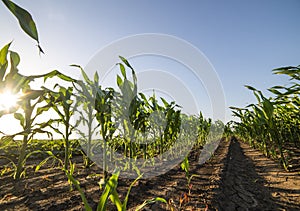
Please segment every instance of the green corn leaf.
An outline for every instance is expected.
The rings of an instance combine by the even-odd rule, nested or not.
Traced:
[[[141,178],[142,178],[143,175],[142,174],[138,176],[131,184],[128,190],[122,206],[122,210],[125,211],[126,211],[127,207],[127,204],[131,190],[134,184]]]
[[[83,69],[81,69],[81,73],[86,83],[87,82],[88,84],[92,84],[92,82],[87,75]]]
[[[289,67],[283,67],[275,69],[273,71],[274,74],[284,74],[291,77],[290,81],[291,80],[295,79],[296,80],[300,80],[300,66],[295,67],[291,66],[287,66]]]
[[[115,188],[110,195],[109,197],[111,200],[114,205],[115,203],[115,207],[116,206],[118,211],[123,211],[122,204],[120,200],[117,192]]]
[[[1,136],[0,143],[0,149],[5,147],[6,146],[12,141],[13,141],[13,136],[3,136],[2,138]]]
[[[25,33],[35,40],[38,44],[39,49],[43,54],[43,51],[40,46],[39,43],[39,39],[37,30],[36,25],[30,13],[13,2],[9,0],[2,0],[2,1],[5,5],[18,20],[21,27]]]
[[[89,84],[90,85],[94,84],[93,83],[89,78],[85,71],[84,70],[80,65],[73,64],[69,66],[80,68],[79,69],[81,70],[81,74],[83,77],[85,82]],[[99,77],[97,72],[95,72],[94,79],[96,83],[97,85],[99,81]]]
[[[49,73],[44,75],[44,80],[45,82],[47,78],[51,78],[55,76],[56,76],[65,81],[70,82],[75,82],[76,80],[64,74],[59,72],[60,71],[55,70]]]
[[[44,130],[43,130],[39,128],[36,128],[32,130],[32,134],[37,134],[38,133],[43,134],[47,134],[48,138],[52,138],[51,139],[53,138],[53,134],[51,132]]]
[[[19,54],[13,51],[10,51],[10,57],[12,68],[13,68],[17,69],[15,68],[19,65],[20,61],[20,56],[18,55]]]
[[[129,103],[133,100],[134,96],[134,94],[131,88],[131,86],[130,81],[129,81],[125,79],[125,80],[120,88],[121,88],[121,91],[124,97],[123,97],[125,101],[125,102]]]
[[[6,71],[8,64],[7,58],[8,50],[11,44],[11,42],[9,43],[3,47],[0,51],[0,81],[2,81],[6,72]]]
[[[52,105],[48,104],[45,106],[37,108],[36,116],[37,116],[44,112],[49,110],[51,107],[51,106]]]
[[[181,164],[182,171],[183,169],[186,173],[186,177],[190,176],[189,175],[189,162],[187,157],[186,156],[184,160]]]
[[[29,82],[30,82],[29,78],[18,73],[13,70],[12,70],[5,76],[5,80],[7,84],[9,84],[12,89],[12,92],[17,93],[21,90],[19,89],[23,89],[24,92],[29,86]]]
[[[98,72],[95,72],[94,77],[94,81],[97,85],[99,82],[99,77]]]
[[[81,189],[79,181],[74,178],[73,175],[66,170],[65,171],[65,172],[68,178],[79,192],[82,200],[84,204],[84,207],[86,211],[92,211],[92,209],[89,204],[85,195],[82,189]]]
[[[20,124],[24,129],[25,125],[25,120],[24,116],[20,113],[14,113],[14,118],[20,121]]]
[[[135,72],[133,68],[130,64],[124,57],[120,56],[119,57],[125,65],[131,69],[132,70],[133,84],[133,92],[135,96],[137,93],[137,78]]]
[[[0,64],[1,66],[7,64],[7,58],[8,50],[11,44],[11,42],[7,44],[0,50]]]
[[[157,198],[154,198],[147,200],[144,201],[143,204],[142,204],[136,208],[136,211],[142,210],[144,207],[150,204],[152,204],[156,202],[161,202],[167,204],[169,203],[165,200],[166,199],[159,197],[155,197]]]
[[[246,88],[253,91],[257,91],[258,90],[253,87],[248,85],[245,85]]]
[[[119,75],[117,75],[117,84],[120,88],[122,86],[123,82],[123,81]]]
[[[286,87],[282,86],[273,86],[272,89],[286,89]]]
[[[107,182],[104,190],[101,196],[97,207],[97,211],[101,211],[106,210],[107,203],[108,199],[110,196],[114,191],[117,187],[118,183],[119,171],[118,171],[112,175]],[[118,203],[119,203],[119,200],[117,195],[116,195],[112,197],[112,201],[113,200]]]
[[[274,88],[273,88],[270,88],[267,90],[278,96],[282,96],[284,94],[280,92],[276,89]]]
[[[283,94],[286,96],[299,93],[300,91],[299,87],[297,90],[297,88],[295,89],[289,88],[286,90],[288,91]]]
[[[128,59],[123,58],[125,57],[120,56],[119,57],[126,66],[133,70],[132,66],[130,64],[127,60]]]
[[[294,68],[293,66],[285,66],[287,67],[282,67],[273,69],[272,71],[275,72],[283,71],[288,70]]]
[[[270,120],[272,118],[274,109],[274,107],[270,100],[265,99],[263,102],[263,107],[264,111],[266,114],[268,119]]]
[[[119,63],[120,68],[122,75],[124,78],[125,80],[127,78],[126,73],[126,72],[125,68],[123,64]]]
[[[261,99],[257,93],[257,92],[254,91],[253,93],[255,96],[259,104],[260,102],[261,104]]]
[[[233,110],[240,110],[241,111],[243,109],[239,108],[233,106],[228,107]]]
[[[143,93],[139,93],[140,96],[145,103],[147,102],[147,98],[146,97]]]
[[[35,169],[35,172],[39,171],[40,168],[46,163],[47,163],[47,161],[52,157],[48,157],[46,158],[37,165]]]
[[[33,100],[43,95],[44,93],[44,91],[42,90],[32,90],[26,93],[25,94],[24,96],[20,97],[20,99]]]
[[[58,77],[63,80],[69,82],[76,82],[76,80],[62,73],[57,70],[54,70],[50,72],[45,74],[39,75],[34,75],[26,77],[31,81],[37,78],[44,78],[44,82],[49,78]]]
[[[160,97],[160,98],[166,108],[167,106],[168,108],[169,104],[164,98]]]

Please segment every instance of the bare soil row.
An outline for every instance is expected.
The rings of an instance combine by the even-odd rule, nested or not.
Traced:
[[[300,210],[300,177],[299,172],[285,172],[276,162],[265,157],[258,151],[251,148],[246,144],[234,139],[228,142],[223,140],[210,160],[204,164],[199,164],[199,152],[194,151],[189,155],[190,165],[190,174],[199,175],[191,180],[191,187],[187,186],[185,174],[178,165],[167,173],[148,180],[140,179],[132,189],[128,204],[128,209],[133,210],[145,200],[157,197],[164,197],[170,204],[155,203],[148,206],[144,210],[259,210]],[[0,204],[1,210],[84,210],[78,190],[71,190],[64,173],[58,168],[45,168],[35,173],[33,168],[28,168],[27,177],[17,182],[7,176],[0,177]],[[79,181],[91,205],[95,210],[101,193],[98,183],[99,177],[90,175],[97,174],[102,171],[96,166],[86,170],[78,164],[75,176]],[[121,198],[125,197],[128,188],[132,180],[120,178],[118,189]],[[74,161],[80,164],[81,157],[75,157]],[[39,160],[31,160],[29,164],[35,165]],[[115,210],[114,206],[110,204],[107,210]]]

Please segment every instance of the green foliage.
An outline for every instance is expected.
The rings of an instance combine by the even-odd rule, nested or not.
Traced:
[[[141,175],[134,180],[129,187],[123,203],[121,201],[119,197],[119,195],[117,191],[118,181],[120,171],[116,170],[112,175],[107,181],[105,185],[105,187],[99,199],[98,205],[97,207],[97,211],[103,211],[107,210],[107,205],[109,198],[111,201],[116,207],[118,211],[126,211],[127,209],[127,204],[131,190],[134,185],[142,176],[143,175]],[[86,210],[92,210],[88,202],[82,189],[81,189],[79,181],[74,178],[72,173],[68,172],[70,171],[65,171],[68,177],[68,178],[78,191],[79,191]],[[157,198],[154,200],[145,202],[140,206],[140,209],[148,204],[153,203],[153,201],[165,201],[165,200],[161,198]]]
[[[233,114],[240,119],[240,122],[233,122],[233,127],[235,135],[239,136],[241,139],[248,140],[251,146],[261,149],[265,155],[274,157],[275,159],[279,158],[285,169],[288,170],[290,166],[289,163],[288,156],[284,151],[285,146],[291,143],[297,148],[299,147],[300,135],[299,131],[300,125],[299,118],[300,120],[299,97],[300,90],[299,79],[300,71],[299,67],[286,67],[278,68],[273,70],[273,74],[283,74],[289,76],[292,82],[290,86],[275,86],[268,89],[275,97],[266,98],[261,91],[249,86],[245,87],[251,90],[257,99],[257,103],[248,105],[246,108],[241,108],[231,107]]]
[[[86,156],[84,152],[83,154],[85,167],[89,167],[91,164],[92,152],[91,152],[93,144],[92,143],[92,138],[96,133],[99,126],[94,126],[93,124],[96,117],[95,105],[95,101],[99,87],[99,77],[96,72],[94,76],[94,81],[91,81],[81,66],[77,65],[71,65],[71,66],[79,68],[83,77],[84,81],[79,80],[74,83],[74,87],[76,91],[76,102],[74,106],[74,111],[79,115],[79,119],[77,119],[76,125],[81,125],[87,126],[87,131],[86,133],[80,129],[74,128],[81,137],[81,145],[85,146]]]
[[[31,82],[39,78],[44,78],[44,80],[56,76],[59,78],[70,81],[70,77],[64,75],[57,71],[53,71],[42,75],[38,75],[26,76],[19,74],[18,65],[20,61],[19,55],[15,52],[9,50],[10,43],[0,50],[1,73],[2,79],[0,83],[1,90],[11,90],[12,93],[20,95],[16,106],[8,110],[0,111],[1,116],[6,114],[13,113],[16,120],[18,120],[23,131],[8,135],[4,135],[1,140],[7,140],[7,138],[12,139],[17,136],[23,136],[22,144],[19,150],[19,155],[14,177],[18,180],[23,173],[24,166],[27,158],[26,151],[29,143],[37,133],[44,133],[51,137],[52,133],[44,129],[51,124],[56,123],[52,118],[49,122],[37,123],[36,119],[45,112],[52,108],[58,112],[60,111],[57,106],[61,105],[65,109],[63,113],[59,113],[61,118],[66,121],[62,123],[66,125],[71,113],[66,111],[70,110],[70,104],[72,104],[70,97],[72,88],[68,89],[61,87],[58,94],[50,96],[54,99],[56,96],[56,101],[54,105],[52,99],[47,98],[53,91],[45,88],[41,90],[35,90],[31,88]],[[71,133],[67,124],[68,131],[64,138],[68,138]],[[10,64],[10,70],[8,73],[7,70],[8,64]],[[46,103],[48,105],[42,105]]]
[[[184,169],[187,179],[189,176],[189,164],[188,157],[185,157],[184,161],[181,163],[181,167],[183,171]]]
[[[82,137],[88,146],[87,157],[92,157],[91,148],[95,142],[93,135],[101,135],[99,144],[103,149],[103,171],[105,188],[99,200],[97,210],[105,210],[109,198],[118,210],[126,210],[129,196],[133,186],[143,175],[133,161],[143,156],[146,164],[148,158],[153,158],[166,152],[174,145],[178,147],[185,147],[196,143],[198,147],[204,145],[211,128],[218,130],[218,123],[212,124],[211,119],[205,120],[200,112],[199,117],[185,115],[181,113],[180,106],[173,102],[169,102],[163,98],[157,99],[154,92],[148,99],[143,93],[137,93],[137,77],[133,67],[125,58],[120,56],[119,68],[121,74],[117,76],[118,91],[111,88],[102,88],[99,82],[99,76],[96,71],[92,81],[79,65],[71,65],[80,68],[83,80],[76,80],[56,70],[45,74],[26,76],[19,73],[18,66],[20,62],[20,56],[16,52],[9,50],[11,43],[7,43],[0,51],[0,91],[9,90],[15,94],[20,94],[17,105],[5,111],[0,111],[0,117],[7,114],[13,114],[23,130],[12,134],[5,134],[1,132],[0,149],[6,149],[13,146],[19,147],[17,155],[17,165],[12,159],[5,157],[14,169],[14,179],[20,179],[25,173],[25,168],[26,159],[34,154],[48,155],[36,167],[36,172],[50,160],[58,161],[66,175],[69,183],[73,185],[79,191],[86,210],[92,210],[78,181],[74,177],[75,165],[71,159],[73,149],[71,144],[70,135],[76,130]],[[114,173],[108,179],[108,154],[113,162],[113,153],[117,150],[123,152],[125,160],[129,157],[129,163],[125,163],[122,170],[126,169],[128,165],[130,170],[135,170],[139,176],[129,186],[125,199],[121,202],[117,189],[120,170]],[[1,0],[5,5],[18,20],[23,31],[38,43],[39,51],[44,53],[39,44],[39,38],[35,23],[30,15],[26,10],[9,0]],[[48,79],[54,77],[68,83],[68,87],[57,84],[53,87],[49,88],[43,86],[39,89],[32,89],[32,82],[37,79],[44,79],[44,84]],[[42,122],[36,122],[39,116],[52,110],[56,112],[57,117],[52,117]],[[165,199],[157,197],[146,201],[138,207],[138,210],[154,202],[168,203]],[[34,136],[39,133],[48,134],[47,147],[40,141],[34,140]],[[189,176],[189,165],[186,157],[182,165],[189,182],[194,175]],[[88,130],[87,134],[75,128],[81,123],[88,125]],[[80,118],[73,126],[70,121],[75,112],[79,113]],[[52,135],[53,131],[63,138],[59,141],[54,141]],[[64,161],[53,151],[63,151],[65,156]],[[0,175],[5,174],[10,168],[6,166],[1,170]],[[14,143],[16,136],[21,136],[23,140]],[[99,123],[93,128],[94,119]],[[127,69],[130,69],[131,77],[127,75]],[[265,107],[271,107],[267,102]],[[179,152],[173,152],[173,157]],[[36,151],[35,147],[41,148]],[[181,141],[177,142],[178,137]],[[51,128],[52,132],[47,129]]]
[[[29,142],[33,137],[37,133],[46,133],[50,135],[47,131],[41,130],[43,129],[37,127],[35,123],[35,119],[41,114],[34,113],[35,110],[43,100],[44,92],[43,90],[35,90],[31,89],[30,84],[32,80],[28,77],[22,75],[18,73],[18,69],[17,67],[20,61],[19,55],[15,52],[9,50],[10,43],[1,50],[1,73],[2,80],[0,84],[2,90],[11,90],[14,94],[21,93],[21,95],[19,98],[18,105],[11,109],[7,111],[0,111],[1,115],[9,113],[14,113],[14,117],[18,120],[23,130],[23,131],[7,136],[13,139],[16,136],[21,135],[23,136],[22,145],[19,152],[18,163],[16,166],[15,173],[14,177],[18,180],[23,173],[23,170],[27,156],[26,155],[26,149]],[[10,65],[10,72],[6,73],[6,69],[9,63],[7,57],[9,57]],[[19,113],[16,112],[19,108],[23,111]]]
[[[194,174],[190,175],[189,168],[190,168],[189,163],[187,155],[184,160],[181,164],[182,171],[183,169],[185,172],[185,176],[187,180],[187,185],[189,194],[190,194],[192,187],[191,182],[192,178],[196,177],[200,177],[200,175]]]
[[[143,175],[138,176],[131,184],[128,189],[127,193],[123,202],[123,204],[120,200],[119,195],[117,191],[119,172],[120,171],[116,171],[109,179],[106,184],[105,187],[105,188],[100,198],[97,210],[98,211],[106,210],[106,208],[107,202],[109,197],[114,205],[115,204],[116,207],[118,211],[126,211],[127,209],[127,204],[131,190],[133,186],[142,176]]]
[[[18,20],[21,28],[22,28],[24,32],[38,43],[39,51],[43,53],[44,53],[42,49],[39,44],[39,40],[38,33],[35,22],[34,21],[30,13],[13,2],[9,0],[1,0],[10,11]]]
[[[72,106],[73,102],[72,98],[73,92],[73,87],[66,88],[57,84],[54,86],[59,88],[57,92],[48,89],[44,89],[48,92],[44,99],[47,104],[41,109],[38,111],[47,110],[50,108],[54,110],[58,115],[59,119],[51,119],[43,124],[43,128],[44,127],[48,126],[63,137],[65,148],[65,152],[64,169],[68,169],[69,164],[69,160],[72,155],[72,152],[70,148],[70,135],[72,134],[74,126],[71,123],[71,118],[73,114],[73,110]],[[54,127],[54,123],[57,123],[58,127]],[[63,130],[59,126],[61,123],[63,126]]]
[[[17,67],[20,62],[20,56],[15,52],[9,50],[9,43],[0,52],[1,78],[0,85],[2,89],[12,89],[14,93],[21,93],[16,107],[6,111],[0,111],[2,116],[11,112],[16,120],[18,120],[23,130],[14,134],[3,134],[1,141],[1,148],[7,148],[14,140],[16,136],[23,136],[18,155],[17,165],[7,158],[15,170],[14,177],[18,179],[25,174],[24,168],[26,159],[33,154],[42,154],[47,155],[36,167],[36,172],[50,160],[58,161],[71,184],[79,191],[86,210],[91,210],[80,184],[74,177],[75,165],[71,160],[73,149],[71,145],[70,135],[76,130],[82,137],[88,146],[88,157],[92,156],[91,148],[97,145],[103,148],[103,171],[105,188],[99,200],[98,210],[105,210],[109,198],[118,210],[126,210],[131,189],[138,179],[142,178],[143,172],[134,164],[134,160],[142,156],[146,163],[149,158],[153,158],[167,151],[175,144],[180,148],[197,143],[197,147],[205,144],[210,129],[219,129],[218,123],[213,124],[210,119],[205,119],[200,112],[200,117],[183,115],[175,102],[169,102],[163,98],[157,99],[155,93],[148,98],[142,93],[137,93],[137,79],[134,69],[125,58],[120,57],[122,63],[119,64],[121,74],[117,76],[117,81],[119,92],[111,88],[102,88],[99,84],[99,75],[95,73],[92,81],[79,65],[71,65],[80,69],[83,77],[83,81],[74,79],[55,70],[45,74],[28,76],[20,75]],[[122,170],[130,169],[136,171],[139,176],[130,186],[123,202],[120,201],[117,190],[119,171],[108,178],[107,162],[113,161],[113,154],[117,149],[123,153],[125,162],[129,156],[129,162],[124,163]],[[33,138],[37,133],[46,133],[52,140],[52,133],[49,129],[62,136],[61,142],[48,140],[48,146],[35,151],[32,146],[35,142]],[[53,87],[49,88],[43,86],[37,90],[31,88],[31,83],[36,79],[44,79],[44,82],[54,77],[70,84],[68,87],[57,84]],[[42,122],[35,122],[39,116],[52,110],[56,112],[56,116]],[[144,202],[138,209],[155,202],[167,203],[166,200],[158,197]],[[182,165],[187,174],[188,184],[195,175],[189,175],[189,167],[187,157]],[[88,133],[75,129],[81,123],[88,125]],[[79,115],[79,119],[73,126],[70,121],[76,111]],[[54,151],[63,151],[65,156],[64,161]],[[126,67],[131,70],[131,81],[127,75]],[[2,168],[1,174],[6,173],[8,168]],[[101,135],[97,141],[91,137]],[[93,121],[97,121],[97,125],[93,127]],[[176,156],[175,150],[171,155]],[[9,72],[6,70],[10,67]]]
[[[68,171],[70,170],[65,170],[66,176],[67,174],[68,179],[75,187],[79,192],[83,203],[84,203],[84,207],[86,211],[92,211],[92,209],[89,204],[82,189],[81,189],[79,181],[74,178],[73,176],[73,172]]]
[[[136,208],[136,211],[142,210],[143,208],[150,204],[152,204],[156,202],[160,202],[163,203],[168,204],[168,203],[165,199],[160,197],[155,197],[157,198],[154,198],[147,200],[144,201],[143,204],[142,204]]]
[[[11,44],[12,43],[9,43],[3,47],[0,52],[0,80],[1,88],[3,88],[3,80],[6,73],[6,72],[8,65],[7,57],[8,53],[8,50]]]

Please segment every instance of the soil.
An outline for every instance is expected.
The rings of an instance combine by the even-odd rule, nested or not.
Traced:
[[[191,184],[188,188],[185,174],[178,165],[167,173],[148,180],[141,179],[133,187],[130,195],[127,208],[133,210],[147,199],[162,197],[167,200],[168,204],[157,202],[147,206],[143,210],[300,210],[300,169],[295,169],[291,172],[285,172],[278,163],[264,156],[260,152],[233,138],[230,142],[223,139],[214,154],[206,164],[198,165],[199,152],[192,151],[189,157],[190,165],[190,175],[195,174],[191,181]],[[52,167],[40,169],[38,172],[34,172],[34,166],[38,163],[39,159],[32,159],[28,163],[26,178],[16,181],[7,175],[0,177],[0,210],[84,210],[79,192],[75,189],[71,190],[66,177],[61,169]],[[95,210],[101,193],[98,182],[101,175],[94,175],[102,172],[96,165],[86,169],[77,164],[74,176],[78,180],[91,206]],[[120,178],[118,186],[118,193],[123,201],[132,180]],[[81,156],[74,156],[74,162],[81,163]],[[117,210],[114,206],[110,203],[107,210]]]

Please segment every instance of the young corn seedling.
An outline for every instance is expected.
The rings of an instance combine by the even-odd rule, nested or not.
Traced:
[[[143,175],[141,175],[134,180],[129,187],[126,195],[123,202],[120,201],[119,195],[117,191],[118,181],[120,171],[116,170],[112,175],[107,181],[105,185],[105,187],[99,199],[99,200],[96,211],[106,211],[107,209],[107,204],[109,200],[109,198],[114,205],[115,205],[118,211],[126,211],[127,209],[127,205],[129,197],[131,190],[134,185],[142,176]],[[81,198],[84,204],[85,210],[90,211],[92,211],[92,209],[88,202],[86,197],[82,189],[81,189],[79,181],[74,178],[72,174],[67,171],[66,170],[66,174],[71,182],[80,193]],[[139,206],[139,209],[141,209],[147,205],[152,203],[156,201],[165,201],[165,200],[161,198],[158,198],[154,199],[145,201],[142,205]]]
[[[72,97],[73,89],[72,87],[65,88],[65,87],[58,85],[54,86],[59,88],[58,92],[53,91],[45,88],[48,92],[48,94],[45,100],[48,104],[42,108],[46,110],[50,108],[54,110],[58,115],[59,118],[55,119],[50,119],[47,123],[43,123],[43,127],[47,127],[47,126],[54,130],[55,132],[61,135],[64,141],[65,152],[64,155],[64,169],[68,169],[70,157],[72,156],[72,150],[70,144],[70,135],[71,135],[73,131],[75,126],[74,127],[71,123],[71,118],[74,113],[72,107],[73,101]],[[55,127],[54,124],[63,125],[63,130],[58,127]]]
[[[84,159],[84,163],[85,167],[89,167],[92,163],[91,159],[93,155],[92,154],[92,145],[93,147],[92,139],[94,136],[99,125],[95,126],[94,125],[96,117],[95,101],[99,87],[99,79],[97,71],[94,76],[94,82],[89,78],[83,69],[83,68],[78,65],[71,65],[71,66],[79,68],[83,77],[84,81],[79,80],[74,83],[74,87],[77,92],[76,95],[76,103],[74,107],[75,111],[79,114],[78,124],[82,124],[82,125],[87,127],[87,129],[83,130],[75,128],[76,132],[79,133],[83,142],[82,145],[86,153],[85,155],[83,152]]]
[[[103,180],[106,181],[108,172],[108,166],[107,164],[108,160],[107,155],[108,142],[113,133],[114,133],[115,129],[114,125],[112,121],[112,102],[114,94],[114,90],[112,89],[101,90],[100,87],[97,91],[97,96],[95,102],[96,118],[99,123],[101,136],[102,136],[103,144]]]
[[[188,195],[190,195],[191,194],[192,186],[191,182],[192,178],[196,177],[200,177],[200,175],[194,174],[190,175],[189,169],[190,167],[187,155],[184,160],[181,164],[182,171],[183,169],[185,172],[185,176],[187,180]]]
[[[129,170],[132,170],[132,162],[136,155],[136,145],[135,140],[137,136],[139,122],[138,109],[140,106],[140,101],[137,94],[137,80],[135,72],[133,68],[126,59],[120,56],[123,63],[118,63],[122,76],[117,75],[117,84],[120,90],[120,94],[118,95],[116,100],[117,116],[117,120],[120,124],[123,130],[124,145],[125,145],[124,153],[124,157],[129,156],[129,161],[128,166],[129,164]],[[133,78],[132,83],[127,77],[126,70],[124,64],[131,69],[131,74]],[[128,156],[128,152],[129,150],[129,154]]]

